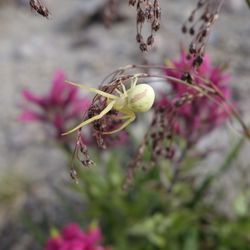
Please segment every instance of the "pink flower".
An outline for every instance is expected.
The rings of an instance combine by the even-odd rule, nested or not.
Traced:
[[[100,242],[102,240],[102,236],[101,232],[99,228],[91,228],[88,233],[85,241],[86,243],[86,249],[91,250],[92,250],[94,245],[95,245],[95,242]]]
[[[215,128],[223,123],[227,119],[229,115],[224,108],[223,105],[219,105],[217,102],[213,102],[209,97],[204,96],[202,97],[196,98],[189,103],[186,103],[178,108],[176,113],[174,129],[176,133],[187,139],[191,143],[196,143],[199,138],[207,134]],[[231,90],[228,84],[230,79],[230,75],[224,72],[223,69],[218,66],[213,66],[208,55],[205,55],[202,65],[196,70],[196,75],[200,76],[193,80],[193,82],[198,85],[202,82],[199,77],[210,80],[217,89],[223,94],[224,98],[230,101],[232,98]],[[184,72],[192,72],[194,70],[192,66],[192,60],[187,60],[187,55],[183,49],[180,58],[181,59],[170,61],[168,66],[178,70],[172,70],[168,69],[165,71],[166,75],[180,79]],[[166,107],[181,98],[185,93],[194,94],[195,90],[182,84],[179,84],[173,81],[169,81],[171,85],[174,98],[173,101],[162,95],[158,104],[163,107]]]
[[[100,245],[100,243],[102,239],[102,235],[100,229],[96,227],[92,227],[86,232],[85,232],[76,224],[72,223],[67,225],[62,229],[62,230],[59,236],[53,237],[48,240],[46,244],[45,250],[106,250],[108,249]]]
[[[52,250],[61,249],[63,246],[64,242],[62,238],[60,237],[56,237],[49,239],[47,242],[46,246],[46,250]]]
[[[55,131],[55,137],[60,138],[62,133],[64,132],[73,124],[81,117],[87,109],[90,103],[88,99],[78,97],[78,89],[71,85],[65,83],[65,75],[63,71],[59,70],[55,72],[55,73],[51,89],[48,94],[43,96],[39,96],[35,94],[28,90],[24,90],[22,94],[23,96],[33,107],[24,108],[23,112],[20,114],[19,119],[24,122],[34,122],[36,121],[52,125]]]
[[[73,224],[68,224],[67,226],[62,229],[62,237],[67,240],[82,239],[84,240],[86,237],[85,233],[83,232],[79,226],[79,225],[72,223]]]

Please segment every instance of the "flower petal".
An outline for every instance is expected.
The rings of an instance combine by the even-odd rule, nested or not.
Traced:
[[[28,109],[24,110],[18,117],[18,120],[24,122],[31,122],[40,121],[44,121],[44,117],[40,114]]]
[[[59,237],[54,237],[56,238],[51,238],[47,241],[46,245],[45,250],[61,250],[61,248],[64,244],[63,240]]]
[[[76,223],[72,223],[70,224],[69,224],[63,228],[62,233],[63,238],[66,240],[78,239],[78,238],[82,239],[85,235],[84,233],[79,226],[80,225],[74,224]]]
[[[46,100],[42,97],[40,97],[34,94],[30,91],[26,89],[27,90],[23,90],[22,94],[24,98],[28,101],[38,105],[40,106],[44,106],[46,102]]]
[[[60,103],[61,99],[62,99],[64,90],[66,85],[65,84],[65,75],[63,71],[61,70],[57,70],[54,75],[52,89],[51,87],[50,96],[51,104],[55,104]]]

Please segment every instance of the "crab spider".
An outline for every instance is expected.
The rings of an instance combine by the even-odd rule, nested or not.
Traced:
[[[90,123],[100,119],[112,109],[119,111],[123,115],[119,118],[126,121],[117,129],[107,132],[103,132],[103,134],[110,134],[118,132],[126,128],[129,124],[135,120],[137,112],[147,112],[152,106],[154,102],[155,97],[155,93],[153,89],[150,85],[146,84],[137,84],[138,80],[137,75],[132,79],[130,88],[126,90],[125,86],[121,82],[122,91],[115,89],[117,95],[110,94],[95,88],[88,87],[83,85],[67,81],[67,83],[77,87],[83,88],[91,92],[93,92],[106,98],[107,98],[107,105],[99,114],[88,119],[84,121],[72,129],[66,132],[61,135],[66,135],[71,133],[77,130]]]

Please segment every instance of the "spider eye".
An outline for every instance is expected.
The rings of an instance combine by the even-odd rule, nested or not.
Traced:
[[[128,106],[132,111],[137,112],[147,112],[153,105],[155,98],[155,93],[153,89],[150,85],[144,84],[138,84],[133,88],[129,90],[128,91]]]

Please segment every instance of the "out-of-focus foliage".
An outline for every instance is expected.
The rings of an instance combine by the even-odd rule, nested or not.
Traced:
[[[183,249],[187,250],[204,249],[217,249],[221,250],[228,249],[249,249],[250,237],[250,219],[247,212],[249,208],[249,197],[240,195],[235,201],[235,205],[231,207],[235,215],[231,218],[218,211],[215,203],[210,203],[206,198],[206,193],[210,186],[216,178],[227,170],[231,165],[240,150],[242,144],[242,140],[234,148],[218,171],[213,176],[209,176],[205,179],[200,186],[196,187],[194,179],[187,177],[187,181],[183,181],[176,184],[172,192],[168,192],[162,182],[162,167],[152,169],[142,173],[137,173],[137,176],[132,185],[127,191],[122,190],[124,178],[124,170],[119,164],[121,157],[121,153],[117,152],[112,153],[108,161],[100,167],[97,161],[97,166],[80,171],[80,180],[79,185],[72,185],[71,189],[74,193],[78,193],[80,200],[84,201],[84,205],[80,205],[76,210],[72,211],[72,215],[75,221],[82,223],[89,223],[91,218],[99,221],[101,227],[107,244],[112,245],[113,249],[122,250],[132,249],[133,250],[169,249],[173,250]],[[183,167],[190,170],[190,163],[195,161],[191,159],[186,160]],[[170,166],[163,166],[164,171]]]
[[[194,157],[187,157],[182,163],[182,180],[175,183],[170,192],[167,181],[172,179],[170,162],[164,161],[156,167],[144,171],[137,169],[133,182],[127,190],[123,190],[124,178],[127,170],[121,167],[126,165],[124,156],[119,149],[113,149],[109,155],[102,155],[95,149],[91,153],[95,153],[96,165],[90,168],[79,167],[79,184],[73,183],[64,190],[55,190],[61,203],[59,205],[60,209],[54,207],[58,217],[64,216],[59,220],[54,220],[55,225],[51,219],[47,222],[43,219],[34,223],[29,209],[25,209],[22,213],[26,228],[32,232],[41,246],[45,246],[45,242],[49,237],[49,230],[55,227],[59,229],[69,223],[75,222],[85,228],[94,221],[98,223],[102,232],[105,246],[112,246],[112,250],[169,250],[183,250],[217,249],[222,250],[249,249],[250,237],[250,224],[249,209],[250,193],[245,188],[239,193],[231,207],[232,216],[228,216],[219,210],[215,199],[209,200],[206,196],[211,189],[212,184],[232,166],[245,140],[240,140],[233,148],[217,171],[202,178],[193,173],[200,160]],[[40,208],[36,212],[42,211],[44,205],[40,204]]]
[[[23,176],[19,173],[15,173],[11,171],[7,171],[9,172],[3,176],[1,176],[0,181],[0,212],[4,212],[2,211],[8,212],[12,211],[12,215],[17,213],[17,212],[22,206],[24,202],[27,197],[27,193],[30,188],[30,182]]]
[[[250,0],[246,0],[246,2],[249,8],[250,8]]]

